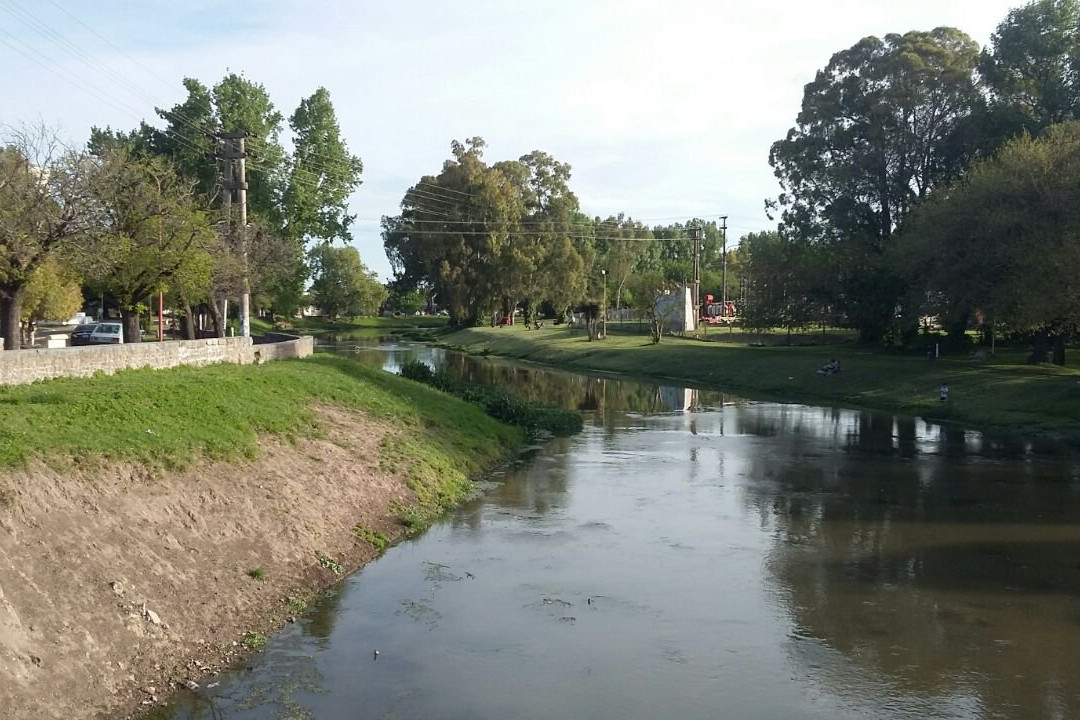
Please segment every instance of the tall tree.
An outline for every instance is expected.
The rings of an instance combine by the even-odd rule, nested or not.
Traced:
[[[248,189],[247,193],[248,213],[251,218],[260,218],[276,227],[282,226],[281,202],[287,170],[285,150],[279,142],[284,118],[275,107],[264,86],[234,73],[226,76],[211,90],[218,128],[225,133],[248,132],[253,136],[246,140]]]
[[[53,132],[42,126],[9,130],[0,142],[0,332],[5,350],[20,349],[20,323],[24,295],[35,271],[52,258],[62,254],[93,258],[86,246],[90,232],[98,223],[97,209],[90,191],[93,180],[93,167],[84,154],[63,146]]]
[[[784,190],[776,204],[782,211],[782,231],[804,242],[831,246],[836,263],[837,295],[851,325],[858,327],[864,340],[878,339],[890,324],[901,289],[898,276],[883,259],[895,232],[914,204],[928,195],[932,188],[955,177],[967,163],[957,136],[978,97],[972,74],[978,59],[978,47],[967,35],[949,27],[930,31],[867,38],[837,54],[806,88],[796,127],[772,147],[769,160]]]
[[[739,310],[740,316],[749,327],[760,329],[783,327],[790,330],[805,326],[813,320],[820,319],[824,306],[817,269],[820,256],[824,251],[803,241],[783,236],[777,232],[748,233],[739,244],[746,287],[746,303]]]
[[[990,97],[990,108],[996,120],[996,136],[991,138],[992,148],[1023,130],[1037,135],[1052,124],[1080,118],[1080,0],[1036,0],[1011,11],[992,36],[990,45],[982,54],[979,70]]]
[[[300,240],[350,241],[352,237],[350,228],[356,217],[348,212],[348,197],[360,186],[363,164],[359,157],[350,153],[342,137],[329,92],[320,87],[314,94],[303,100],[288,121],[294,135],[294,151],[288,163],[288,178],[283,200],[287,235]]]
[[[474,325],[486,314],[493,312],[502,302],[507,283],[500,273],[505,271],[501,257],[518,231],[525,206],[521,191],[523,173],[507,174],[508,167],[494,169],[483,161],[484,140],[475,136],[464,143],[454,141],[451,146],[453,158],[446,161],[438,176],[424,176],[402,199],[402,214],[394,218],[384,218],[384,244],[399,281],[408,278],[415,283],[427,281],[434,287],[438,303],[447,310],[453,324]]]
[[[996,157],[977,163],[965,180],[942,189],[916,211],[905,231],[898,257],[929,300],[930,310],[947,319],[967,319],[981,314],[996,326],[1053,340],[1056,362],[1064,364],[1064,340],[1080,328],[1080,242],[1080,122],[1051,126],[1040,139],[1023,136],[1007,143]]]
[[[543,301],[551,301],[561,309],[580,300],[565,301],[565,289],[583,287],[593,256],[586,258],[585,243],[578,245],[581,218],[576,197],[569,187],[570,167],[539,150],[512,161],[501,161],[489,166],[483,159],[484,141],[476,136],[463,143],[452,142],[452,157],[437,176],[425,176],[404,195],[400,216],[383,219],[384,246],[395,272],[395,287],[433,287],[438,304],[445,308],[455,324],[472,325],[498,311],[508,313],[521,304],[530,317]],[[553,278],[546,264],[554,262],[574,277]]]
[[[580,215],[578,199],[570,188],[571,166],[542,151],[537,150],[519,158],[518,164],[525,172],[517,171],[513,174],[523,178],[524,214],[521,220],[521,234],[512,242],[504,260],[508,270],[505,311],[513,310],[511,305],[522,302],[526,323],[534,323],[541,304],[546,301],[559,311],[565,310],[580,298],[586,284],[586,264],[569,237],[575,233],[575,221]]]
[[[168,156],[176,168],[186,176],[196,179],[198,191],[208,197],[215,197],[220,186],[220,173],[218,165],[212,159],[216,149],[212,135],[222,129],[220,115],[215,106],[214,97],[210,89],[194,78],[183,78],[182,83],[188,96],[170,110],[157,108],[156,113],[165,123],[164,129],[149,128],[149,146],[154,153]],[[142,132],[137,134],[147,134],[144,122]],[[138,151],[137,145],[128,149]]]
[[[208,287],[212,265],[212,253],[220,255],[220,238],[210,221],[210,215],[194,188],[195,182],[184,177],[163,157],[134,158],[122,150],[107,154],[102,160],[101,178],[95,185],[95,201],[105,213],[106,221],[98,231],[105,252],[112,260],[112,267],[98,279],[98,284],[117,299],[125,325],[125,339],[129,342],[141,341],[140,312],[146,308],[151,295],[169,290],[171,282],[182,277],[184,286],[200,283]]]
[[[313,249],[311,254],[314,268],[314,279],[311,290],[313,301],[329,318],[334,319],[343,316],[375,315],[388,293],[375,274],[362,263],[359,252],[353,246],[339,247],[323,244]]]
[[[596,244],[601,257],[600,262],[614,289],[613,298],[616,309],[622,308],[623,294],[634,270],[656,244],[653,240],[654,232],[637,221],[620,213],[601,222],[597,217],[596,232],[599,239]]]
[[[294,242],[289,252],[293,270],[278,275],[273,293],[273,302],[277,310],[285,310],[302,293],[307,274],[304,264],[304,250],[306,243],[312,240],[349,242],[352,238],[351,227],[356,215],[348,213],[348,198],[360,186],[363,167],[360,157],[350,153],[343,139],[329,92],[322,87],[302,101],[288,121],[293,133],[294,151],[288,162],[287,178],[282,199],[283,235]]]

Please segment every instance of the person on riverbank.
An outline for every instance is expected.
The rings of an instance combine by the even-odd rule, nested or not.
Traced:
[[[949,389],[947,384],[942,383],[940,390],[940,400],[945,403],[949,397]]]
[[[840,372],[841,368],[840,362],[834,358],[827,363],[818,370],[817,373],[828,376]]]

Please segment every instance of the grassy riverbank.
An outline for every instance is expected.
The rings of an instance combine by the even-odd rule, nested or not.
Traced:
[[[0,703],[11,717],[124,717],[163,702],[180,683],[212,673],[265,643],[268,635],[302,613],[312,596],[378,555],[390,543],[415,532],[473,491],[472,478],[495,464],[524,439],[524,431],[497,422],[467,402],[339,356],[321,355],[260,365],[125,371],[112,375],[0,388],[0,585],[5,589],[0,618]]]
[[[439,316],[401,316],[399,317],[362,317],[331,320],[320,317],[307,317],[294,320],[290,323],[291,327],[286,332],[318,336],[347,336],[352,338],[367,337],[379,337],[396,334],[443,329],[448,326],[448,318]],[[252,318],[252,331],[257,334],[272,331],[272,325],[268,322],[257,318]]]
[[[471,328],[441,337],[442,345],[474,353],[485,353],[574,369],[620,373],[666,381],[721,388],[780,399],[865,407],[958,422],[977,427],[1059,435],[1074,441],[1080,440],[1080,369],[1023,365],[1023,351],[1002,351],[987,363],[974,363],[966,358],[942,358],[933,362],[916,355],[890,353],[853,344],[813,347],[757,347],[668,337],[658,346],[637,335],[613,335],[603,341],[590,342],[581,334],[573,334],[562,328],[531,330],[518,326],[497,328]],[[833,358],[841,360],[843,372],[825,377],[814,371]],[[941,403],[937,394],[941,383],[950,385],[949,402]]]
[[[464,403],[340,356],[318,355],[307,360],[278,362],[257,366],[219,365],[201,369],[135,370],[86,379],[60,379],[32,385],[0,387],[0,467],[21,464],[35,456],[58,460],[67,457],[99,456],[129,460],[166,468],[181,467],[197,458],[225,459],[256,456],[260,434],[310,438],[320,433],[312,411],[312,404],[330,404],[359,411],[407,430],[423,428],[468,472],[494,459],[520,435]]]

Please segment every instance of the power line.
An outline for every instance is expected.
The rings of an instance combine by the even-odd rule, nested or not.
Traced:
[[[423,185],[437,189],[446,192],[464,196],[470,198],[475,197],[475,194],[467,192],[445,187],[440,185],[429,183],[422,180],[417,183],[417,185]]]
[[[450,230],[446,231],[426,230],[410,230],[406,229],[392,230],[390,232],[405,235],[450,235],[473,236],[485,236],[495,234],[500,234],[510,237],[536,238],[539,233],[520,230],[495,229],[483,231],[477,230]],[[560,237],[567,237],[573,239],[610,241],[650,241],[663,242],[667,240],[681,240],[685,238],[662,238],[619,236],[599,236],[586,233],[565,233],[555,230],[554,234]]]
[[[22,50],[11,42],[0,40],[10,48],[46,70],[56,75],[76,88],[85,92],[96,99],[104,102],[123,113],[134,112],[138,114],[135,110],[118,99],[101,90],[83,78],[70,71],[66,73],[59,70],[49,64],[47,59],[38,51],[28,46],[16,37],[0,27],[0,32],[12,41],[24,46]],[[90,87],[93,91],[86,89]]]
[[[80,47],[57,32],[20,6],[13,0],[7,0],[6,5],[0,3],[0,8],[4,8],[26,26],[43,37],[51,39],[73,56],[90,66],[96,68],[122,86],[126,87],[128,91],[144,100],[148,98],[141,89],[129,82],[126,78],[83,51]]]
[[[38,19],[11,0],[7,0],[7,6],[0,5],[25,25],[45,38],[50,39],[71,55],[115,81],[130,94],[150,103],[161,117],[176,124],[161,131],[182,146],[197,153],[202,153],[208,148],[200,147],[195,138],[202,138],[210,128],[204,128],[184,113],[162,109],[158,100],[144,89],[88,54],[84,49]],[[70,71],[67,75],[8,42],[1,40],[7,46],[91,96],[103,101],[122,112],[129,112],[137,116],[143,113],[84,78]],[[406,195],[414,194],[421,199],[454,207],[455,203],[465,199],[476,198],[475,194],[421,180]],[[350,161],[309,150],[302,160],[293,155],[294,166],[315,174],[329,174],[336,169],[352,170]],[[164,85],[171,86],[170,82],[154,73],[100,33],[53,0],[48,2]],[[293,175],[288,181],[312,188],[320,188],[319,180]],[[268,176],[279,169],[252,161],[250,167]],[[638,218],[636,223],[687,219],[684,215],[661,218]],[[4,32],[6,36],[41,57],[46,57],[10,33]],[[434,215],[445,214],[432,208],[425,208],[421,206],[422,211]],[[194,132],[195,136],[184,134],[176,125],[185,126]],[[530,225],[548,224],[548,220],[525,221]],[[477,224],[468,220],[458,221],[448,220],[443,223]],[[593,227],[592,223],[575,223],[573,227]],[[439,223],[439,220],[414,220],[425,223]],[[716,214],[700,216],[704,218],[721,217]],[[604,220],[600,225],[611,225],[610,221]],[[417,187],[425,187],[422,192]]]
[[[437,196],[420,191],[414,190],[408,190],[404,199],[408,199],[411,197],[418,198],[425,201],[441,203],[448,208],[455,209],[459,208],[459,205],[451,201],[445,200]]]
[[[29,52],[20,49],[5,41],[6,45],[41,67],[63,79],[97,100],[103,101],[121,112],[140,116],[142,112],[81,76],[69,70],[65,72],[56,69],[45,55],[13,35],[5,31],[5,35],[26,48]],[[31,16],[28,20],[19,8],[10,4],[0,6],[29,27],[45,37],[50,37]],[[74,46],[69,47],[61,46],[77,59],[81,60],[92,66],[96,65],[105,68]],[[189,138],[177,134],[178,139],[190,149],[202,151],[191,143]],[[105,67],[106,74],[116,74]],[[29,53],[31,53],[45,60],[40,60]],[[51,33],[62,40],[62,36]]]
[[[110,68],[92,57],[77,45],[15,4],[13,0],[7,0],[8,5],[5,9],[25,25],[45,38],[50,39],[65,51],[118,83],[132,95],[151,104],[164,119],[171,120],[177,125],[187,126],[196,136],[186,135],[174,128],[165,128],[164,133],[176,139],[179,144],[200,153],[207,149],[199,147],[193,137],[203,137],[210,128],[201,127],[183,113],[163,109],[164,103]],[[334,164],[341,169],[352,169],[347,161],[310,151],[309,156],[323,158],[327,163],[311,162],[309,158],[298,162],[305,169],[329,174]],[[98,99],[105,98],[116,108],[140,117],[143,113],[82,78],[78,78],[97,93]],[[51,0],[50,2],[115,49],[139,64],[107,39]],[[298,178],[296,182],[305,183],[310,187],[317,187],[314,181]],[[23,54],[18,48],[12,48]]]
[[[585,227],[599,227],[603,229],[616,230],[620,229],[616,221],[612,221],[605,219],[596,223],[588,221],[571,222],[562,226]],[[409,222],[448,224],[452,223],[463,224],[473,224],[484,221],[464,220],[445,221],[434,220],[410,219]],[[689,220],[686,215],[661,218],[643,218],[633,221],[641,223],[669,220]],[[528,225],[544,225],[559,222],[554,220],[523,220],[522,223]],[[699,216],[695,219],[722,218],[721,214],[711,214],[704,216]],[[645,226],[640,228],[627,227],[627,231],[642,230],[653,230]]]
[[[111,47],[137,66],[143,69],[146,73],[172,89],[173,82],[165,79],[155,73],[112,42],[107,38],[85,23],[81,19],[53,0],[46,0],[52,5]]]

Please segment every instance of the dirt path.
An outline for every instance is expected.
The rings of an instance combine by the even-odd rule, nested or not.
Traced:
[[[389,429],[356,414],[323,408],[318,413],[325,437],[290,444],[277,440],[265,440],[259,460],[241,463],[203,463],[179,473],[152,473],[138,466],[95,461],[95,467],[52,469],[42,465],[0,475],[0,707],[5,720],[107,718],[135,715],[162,701],[185,680],[195,680],[244,653],[244,633],[269,633],[302,609],[304,599],[338,579],[333,562],[348,572],[374,557],[374,550],[355,536],[357,523],[392,536],[401,533],[389,506],[414,500],[403,479],[379,470],[379,446]],[[261,580],[248,575],[258,567],[265,574]]]

